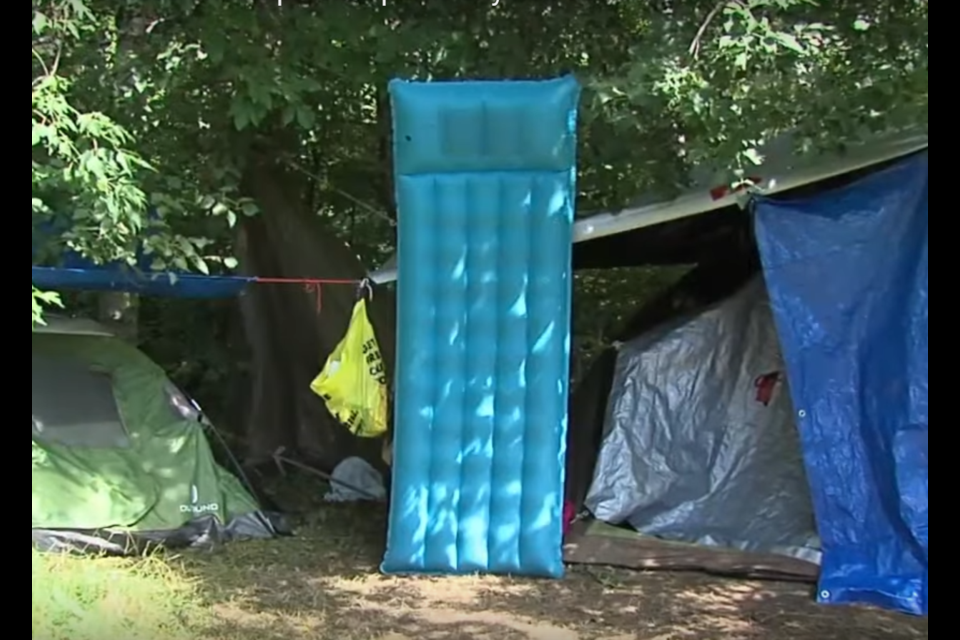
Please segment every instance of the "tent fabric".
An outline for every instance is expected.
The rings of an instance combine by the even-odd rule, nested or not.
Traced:
[[[822,544],[822,569],[818,599],[828,603],[863,602],[926,616],[928,602],[928,153],[924,152],[841,189],[798,201],[759,200],[756,204],[756,234],[786,362]]]
[[[64,548],[79,540],[100,550],[125,551],[123,547],[110,549],[107,538],[126,539],[140,537],[155,542],[197,543],[212,537],[273,537],[279,530],[235,477],[217,465],[200,422],[183,416],[170,396],[171,385],[163,370],[138,350],[114,337],[41,333],[33,333],[33,345],[33,372],[33,492],[32,522],[35,542],[46,548]],[[109,377],[120,423],[110,425],[126,432],[124,440],[108,442],[98,432],[85,439],[80,432],[88,427],[81,418],[69,422],[47,405],[65,396],[69,401],[71,390],[56,387],[79,380],[78,368],[92,375]],[[110,418],[102,407],[70,401],[74,410],[90,409],[94,428]],[[43,423],[48,415],[58,427],[47,433]],[[60,437],[65,429],[75,431],[66,438]],[[105,536],[90,532],[105,531]]]
[[[88,446],[96,448],[124,448],[129,446],[130,442],[117,405],[110,376],[106,373],[94,370],[80,362],[33,356],[32,361],[32,405],[33,427],[43,438],[67,446]]]
[[[393,478],[387,547],[382,569],[389,573],[494,573],[556,577],[562,576],[562,509],[570,331],[572,221],[575,197],[576,122],[580,88],[573,77],[544,81],[392,83],[399,244],[398,323]]]
[[[676,282],[652,299],[641,304],[612,336],[614,345],[631,341],[683,315],[689,316],[719,303],[735,294],[760,273],[760,261],[751,233],[745,242],[726,246],[726,251],[701,260]],[[618,354],[616,346],[609,346],[596,357],[571,393],[566,461],[565,496],[577,509],[583,505],[594,476],[595,467],[602,442],[607,405],[613,386]]]
[[[786,555],[814,562],[819,561],[819,546],[810,498],[774,323],[762,280],[759,276],[731,297],[696,314],[677,319],[620,346],[605,422],[604,437],[586,504],[596,519],[612,524],[628,523],[639,532],[668,540]]]

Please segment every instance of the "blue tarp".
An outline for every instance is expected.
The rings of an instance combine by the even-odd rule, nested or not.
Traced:
[[[191,274],[137,272],[123,265],[104,265],[85,268],[44,267],[32,267],[33,285],[44,290],[120,291],[162,297],[211,299],[237,296],[254,278],[238,276],[206,276]]]
[[[793,202],[762,199],[756,205],[757,238],[788,370],[823,549],[819,601],[833,603],[862,602],[922,615],[928,613],[928,156],[925,152],[836,191]]]
[[[33,285],[44,290],[73,290],[130,292],[149,296],[206,299],[233,297],[239,294],[255,278],[238,276],[207,276],[189,273],[151,271],[151,259],[140,253],[135,269],[121,263],[98,265],[74,252],[66,251],[57,266],[32,266]],[[48,233],[55,225],[41,223],[35,233]],[[35,237],[33,249],[34,259],[36,259],[37,248]]]

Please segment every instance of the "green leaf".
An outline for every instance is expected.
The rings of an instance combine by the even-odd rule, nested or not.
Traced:
[[[231,105],[231,112],[233,119],[233,124],[237,131],[242,131],[248,127],[252,122],[252,111],[248,101],[240,99],[235,99]]]
[[[799,54],[804,55],[808,52],[807,51],[794,35],[787,33],[776,33],[774,37],[778,43],[787,49]]]
[[[238,261],[235,257],[229,256],[223,259],[224,266],[228,269],[235,269],[238,265]]]
[[[251,122],[250,118],[250,114],[245,110],[238,110],[234,115],[234,125],[237,130],[240,131],[244,130]]]
[[[104,166],[102,161],[95,154],[91,154],[86,158],[85,166],[86,170],[92,174],[97,178],[101,178],[105,177]]]
[[[396,74],[413,78],[546,77],[569,71],[583,81],[584,101],[577,133],[583,155],[579,168],[583,212],[621,207],[641,194],[671,197],[698,167],[731,175],[763,175],[750,167],[758,159],[745,151],[788,130],[810,139],[810,151],[908,122],[926,126],[928,105],[927,12],[926,2],[828,3],[821,0],[731,0],[702,6],[639,2],[553,3],[547,13],[528,3],[504,2],[468,26],[457,7],[423,14],[421,4],[299,3],[294,11],[250,11],[251,2],[217,2],[215,10],[195,12],[196,0],[161,3],[155,16],[141,3],[83,3],[87,11],[74,15],[67,0],[34,3],[50,21],[34,12],[33,195],[56,211],[70,211],[76,225],[53,245],[67,244],[99,260],[133,260],[134,236],[149,236],[161,263],[194,272],[197,252],[217,271],[234,239],[228,226],[258,213],[256,203],[240,197],[241,175],[261,153],[298,163],[320,178],[284,181],[290,200],[323,202],[317,214],[336,236],[349,237],[366,261],[392,249],[393,235],[383,217],[361,203],[382,200],[381,157],[392,123],[387,81]],[[132,212],[144,212],[147,192],[164,223],[148,234],[139,230]],[[117,24],[116,6],[140,7],[132,24]],[[180,244],[179,238],[205,235],[215,242],[201,250]],[[119,33],[118,27],[146,28],[154,17],[162,19],[149,34]],[[87,157],[97,156],[103,167],[91,173]]]
[[[744,151],[742,155],[748,161],[755,166],[763,165],[764,158],[756,148],[749,148]]]
[[[296,114],[296,120],[300,127],[304,129],[312,129],[316,121],[316,116],[313,110],[305,106],[297,107]]]
[[[39,35],[43,34],[46,30],[49,24],[48,18],[42,12],[35,12],[32,23],[33,32]]]

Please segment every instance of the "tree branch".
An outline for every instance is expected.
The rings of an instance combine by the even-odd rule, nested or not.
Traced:
[[[696,59],[699,54],[702,39],[710,25],[715,18],[726,4],[726,0],[720,0],[708,14],[700,26],[688,50],[689,55]]]

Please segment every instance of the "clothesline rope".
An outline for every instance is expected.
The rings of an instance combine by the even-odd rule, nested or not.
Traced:
[[[307,278],[294,278],[264,277],[254,276],[251,281],[260,284],[301,284],[306,292],[315,295],[316,301],[316,313],[320,315],[322,308],[322,285],[352,285],[357,287],[357,297],[364,295],[372,300],[372,288],[368,278],[356,279]]]

